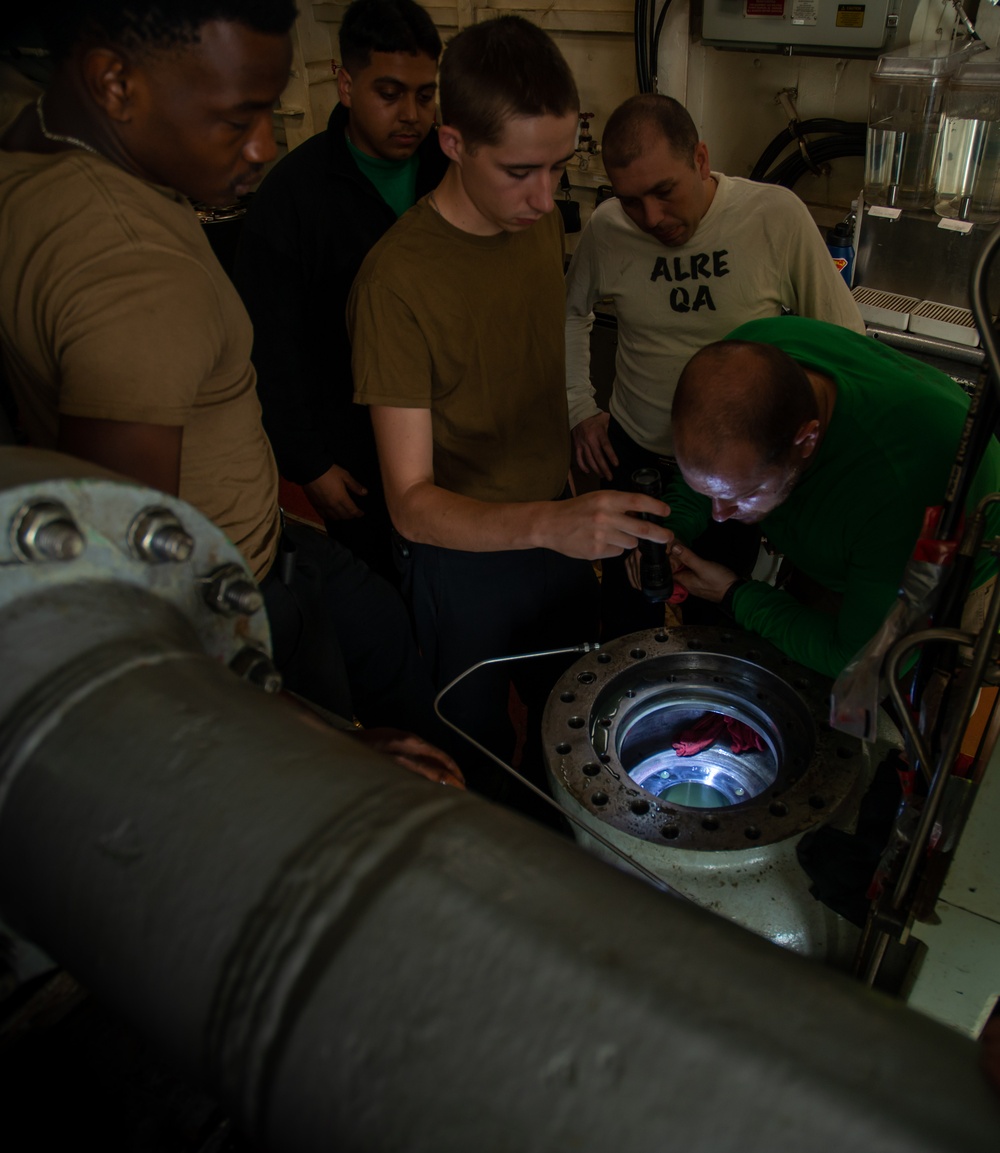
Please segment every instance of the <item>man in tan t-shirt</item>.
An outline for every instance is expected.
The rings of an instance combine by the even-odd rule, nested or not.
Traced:
[[[56,71],[47,92],[15,121],[0,142],[0,344],[23,426],[32,443],[70,453],[192,502],[226,532],[247,558],[264,591],[275,655],[288,687],[349,718],[437,734],[430,684],[415,648],[404,607],[391,589],[331,541],[297,528],[281,529],[274,458],[262,428],[250,355],[252,334],[248,316],[213,254],[187,198],[223,206],[248,193],[275,152],[270,111],[287,82],[294,5],[288,0],[258,4],[250,17],[236,0],[215,6],[221,16],[205,21],[202,5],[132,0],[115,7],[83,0],[62,13],[50,32]],[[454,778],[454,765],[439,757],[431,775]]]
[[[356,400],[370,406],[390,516],[402,540],[404,590],[409,596],[421,649],[439,686],[479,660],[595,639],[596,583],[590,561],[635,547],[638,537],[662,539],[660,526],[636,519],[635,512],[664,515],[667,507],[649,497],[613,491],[564,500],[571,452],[564,383],[562,234],[553,199],[554,186],[575,148],[579,103],[573,77],[550,37],[520,17],[502,17],[466,28],[449,42],[442,59],[440,146],[451,162],[442,183],[403,217],[371,251],[356,280],[349,307]],[[445,710],[495,753],[509,757],[514,742],[507,716],[509,670],[503,667],[479,671],[448,696]],[[524,701],[536,715],[554,678],[553,668],[524,661],[514,669]],[[505,779],[488,763],[469,782],[493,796],[505,796]]]

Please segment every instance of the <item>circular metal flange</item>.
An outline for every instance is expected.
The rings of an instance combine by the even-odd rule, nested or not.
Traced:
[[[853,789],[866,764],[863,742],[833,730],[828,723],[830,681],[794,662],[755,635],[737,630],[689,626],[630,634],[578,660],[555,685],[546,707],[542,729],[548,769],[557,791],[563,788],[589,813],[620,831],[657,845],[690,850],[746,850],[782,842],[828,820]],[[695,757],[678,757],[672,744],[707,712],[741,722],[756,734],[762,747],[735,754],[724,739]]]
[[[158,608],[142,608],[144,595],[176,613],[192,631],[205,654],[227,665],[247,648],[269,655],[272,643],[266,614],[226,615],[210,608],[203,593],[218,572],[232,573],[259,598],[250,568],[238,550],[215,525],[189,504],[67,456],[34,449],[3,446],[0,451],[0,640],[6,651],[16,652],[21,666],[42,669],[74,657],[82,648],[119,639],[122,630],[135,627],[144,612],[150,629],[160,628]],[[69,526],[79,539],[81,547],[67,550],[57,564],[34,560],[40,532],[52,526]],[[158,531],[168,537],[167,564],[152,541]],[[0,685],[0,704],[15,688],[14,677]],[[73,611],[73,603],[85,604],[76,590],[88,590],[87,610]],[[140,545],[138,536],[144,527],[152,528],[147,548]]]

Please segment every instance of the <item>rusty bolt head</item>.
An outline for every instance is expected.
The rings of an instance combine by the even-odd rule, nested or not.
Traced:
[[[16,550],[22,559],[29,561],[68,561],[80,556],[85,546],[85,540],[68,509],[60,502],[43,500],[28,506],[22,510],[13,523],[11,533]]]
[[[263,595],[255,583],[239,565],[225,565],[208,577],[204,585],[204,597],[209,606],[214,611],[228,615],[252,615],[260,610],[264,604]]]
[[[152,563],[182,563],[190,559],[194,546],[194,540],[185,530],[175,515],[167,508],[153,508],[142,511],[134,520],[128,531],[128,539],[131,549],[139,559]]]
[[[239,676],[270,694],[278,693],[282,687],[282,679],[280,673],[266,653],[251,647],[245,647],[230,662],[230,669]]]

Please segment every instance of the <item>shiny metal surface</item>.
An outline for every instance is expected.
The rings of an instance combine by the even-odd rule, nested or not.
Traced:
[[[727,629],[681,628],[646,632],[619,639],[578,661],[555,686],[544,715],[543,739],[550,774],[587,810],[618,830],[651,843],[701,851],[738,850],[782,842],[828,820],[853,790],[867,762],[861,740],[834,732],[827,722],[829,681],[791,661],[753,635]],[[747,725],[761,737],[765,751],[736,754],[720,743],[693,757],[678,757],[671,744],[706,711],[732,717]]]

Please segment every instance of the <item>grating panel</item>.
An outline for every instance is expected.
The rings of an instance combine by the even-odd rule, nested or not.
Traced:
[[[909,314],[919,303],[919,299],[863,286],[856,286],[851,292],[863,317],[867,322],[902,331],[906,331],[909,326]]]

